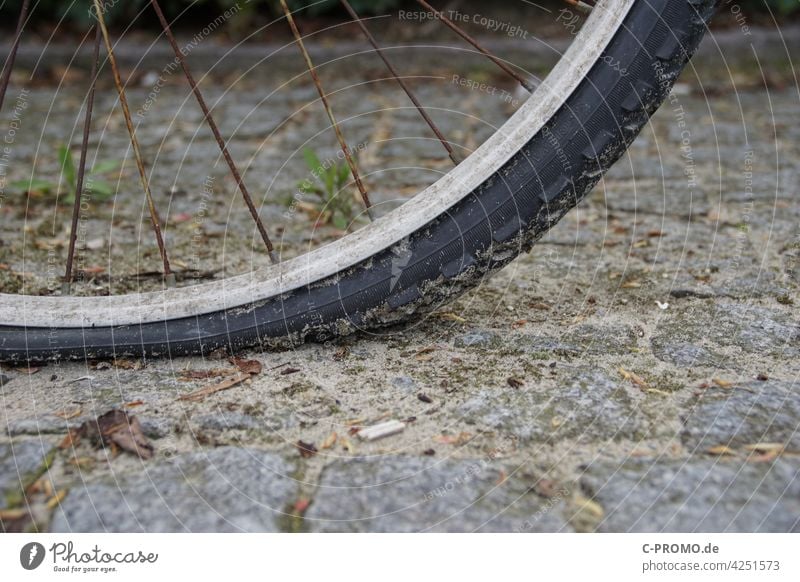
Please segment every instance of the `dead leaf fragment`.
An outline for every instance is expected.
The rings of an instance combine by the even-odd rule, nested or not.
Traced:
[[[58,491],[55,495],[48,500],[46,504],[47,508],[51,510],[58,506],[65,497],[68,491],[65,489],[61,489],[63,490]]]
[[[556,482],[550,479],[539,479],[533,488],[535,493],[541,497],[548,498],[548,499],[554,497],[556,494],[556,489],[557,485]]]
[[[9,521],[16,520],[20,519],[28,515],[27,509],[23,508],[15,508],[13,509],[8,509],[0,510],[0,520],[5,521]]]
[[[743,446],[746,450],[755,452],[764,453],[771,453],[775,452],[779,453],[785,451],[785,445],[782,443],[774,443],[767,442],[763,443],[756,443]]]
[[[467,321],[466,319],[455,314],[455,313],[448,312],[446,313],[440,313],[436,316],[444,320],[457,322],[458,323],[466,323]]]
[[[65,410],[59,411],[54,413],[54,415],[65,420],[69,420],[78,417],[82,412],[82,408],[78,407],[70,410]]]
[[[144,368],[144,362],[141,360],[116,359],[113,363],[114,368],[129,370],[139,370]]]
[[[206,370],[182,370],[180,380],[184,381],[195,380],[200,380],[220,377],[229,376],[237,372],[235,368],[217,368],[216,369]]]
[[[257,375],[261,373],[262,369],[262,364],[256,360],[249,360],[233,357],[229,358],[229,362],[238,368],[240,372],[252,375]]]
[[[457,435],[439,435],[433,438],[435,441],[442,444],[447,444],[459,446],[468,442],[472,439],[472,435],[466,432],[462,432]]]
[[[320,446],[320,449],[328,449],[332,448],[335,444],[338,438],[338,434],[335,432],[333,432],[324,440]]]
[[[299,451],[302,458],[310,458],[314,456],[318,451],[317,447],[312,443],[308,443],[301,440],[297,440],[296,447]]]
[[[645,380],[635,373],[620,367],[619,371],[623,378],[630,381],[641,388],[646,388],[648,385]]]
[[[732,382],[717,378],[712,379],[712,381],[716,386],[727,389],[733,386]]]
[[[581,495],[577,495],[574,501],[578,512],[585,513],[598,520],[602,519],[604,515],[604,508],[598,503]]]
[[[522,380],[514,377],[510,377],[508,378],[507,379],[507,384],[511,387],[517,389],[523,387],[526,383]]]
[[[77,429],[70,429],[68,433],[61,442],[58,446],[58,448],[63,450],[65,449],[72,448],[77,445],[80,440],[83,431],[79,428]]]
[[[641,287],[641,281],[638,279],[629,279],[622,283],[620,287],[624,289],[628,289],[639,288]]]
[[[708,454],[721,456],[728,455],[735,455],[736,451],[730,447],[723,445],[717,445],[719,446],[714,446],[707,449]]]
[[[176,400],[183,401],[189,401],[198,402],[203,400],[208,396],[221,391],[227,390],[249,379],[251,374],[242,372],[224,379],[218,383],[207,386],[199,390],[181,396]]]
[[[94,420],[86,421],[78,430],[78,436],[83,435],[87,436],[97,445],[116,446],[123,450],[137,455],[144,460],[152,457],[154,453],[154,448],[143,433],[141,426],[137,417],[128,415],[124,410],[113,409]],[[71,441],[75,442],[74,435]]]

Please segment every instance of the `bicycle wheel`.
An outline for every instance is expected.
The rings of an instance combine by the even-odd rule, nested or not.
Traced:
[[[495,134],[445,176],[402,206],[355,232],[304,255],[239,276],[200,285],[119,296],[92,297],[0,295],[0,359],[7,361],[134,356],[174,356],[205,353],[221,348],[236,350],[251,346],[287,346],[397,323],[426,312],[466,291],[522,253],[582,199],[626,149],[667,94],[700,41],[716,4],[713,0],[600,0],[561,60],[531,96]]]

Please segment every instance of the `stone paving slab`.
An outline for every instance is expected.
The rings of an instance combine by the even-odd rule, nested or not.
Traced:
[[[461,461],[385,456],[377,459],[350,460],[331,463],[323,471],[313,503],[305,518],[306,527],[311,531],[330,532],[465,532],[554,531],[571,529],[559,512],[564,499],[546,500],[531,491],[536,480],[522,471],[503,480],[502,465],[490,460],[465,460]]]
[[[762,443],[777,443],[785,445],[789,450],[800,452],[800,428],[797,423],[800,418],[800,393],[796,382],[757,381],[736,385],[726,389],[712,389],[700,393],[689,409],[682,436],[685,445],[692,450],[703,451],[716,446],[740,447]]]
[[[28,485],[32,480],[46,469],[48,458],[53,447],[45,441],[38,439],[19,439],[12,442],[0,444],[0,509],[6,509],[11,504],[18,503],[24,486]]]
[[[275,454],[245,448],[223,447],[184,455],[149,465],[143,465],[133,474],[115,475],[97,482],[73,488],[54,516],[50,531],[59,532],[81,531],[138,532],[272,532],[281,530],[280,524],[296,494],[296,483],[292,477],[293,465]]]
[[[800,463],[796,458],[765,463],[743,462],[739,459],[699,459],[678,460],[644,459],[629,460],[621,464],[602,462],[589,466],[580,482],[604,508],[605,514],[598,526],[599,531],[628,532],[800,532]]]

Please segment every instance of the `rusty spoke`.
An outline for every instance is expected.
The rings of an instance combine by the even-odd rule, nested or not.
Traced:
[[[399,75],[395,68],[385,55],[383,50],[378,43],[363,21],[352,7],[348,0],[340,0],[343,5],[353,19],[359,26],[362,32],[386,66],[392,76],[397,82],[412,102],[420,114],[446,150],[448,155],[456,166],[462,161],[458,158],[449,142],[430,117],[415,95],[405,81]]]
[[[69,294],[71,284],[73,280],[73,264],[77,232],[78,221],[82,197],[89,138],[91,129],[91,122],[94,102],[99,60],[99,51],[102,38],[102,33],[100,27],[96,25],[90,79],[90,85],[87,98],[80,157],[77,172],[77,179],[75,187],[75,197],[72,214],[67,260],[65,274],[62,289],[62,294]]]
[[[561,0],[585,12],[590,12],[596,4],[596,0]]]
[[[30,0],[23,0],[14,38],[11,49],[3,68],[2,78],[0,81],[0,110],[2,109],[10,78],[18,50],[23,29],[28,13]]]
[[[157,0],[151,0],[151,4],[160,22],[166,36],[185,75],[193,93],[215,138],[223,156],[236,183],[261,236],[272,262],[277,263],[278,259],[267,231],[253,202],[250,194],[221,134],[208,106],[200,90],[172,33],[169,25]]]
[[[145,193],[150,218],[163,265],[165,279],[168,286],[175,286],[175,277],[171,270],[168,256],[161,228],[161,222],[153,198],[143,159],[135,132],[125,91],[113,52],[113,48],[104,18],[103,9],[100,0],[93,0],[97,20],[106,48],[108,60],[111,66],[115,83],[137,165],[141,183]]]
[[[532,93],[535,89],[532,84],[517,72],[512,69],[509,65],[497,57],[465,31],[432,6],[425,0],[417,0],[417,2],[429,11],[433,13],[435,17],[447,26],[485,56],[493,62],[506,73],[514,78],[528,91]]]
[[[285,0],[280,0],[281,5],[300,50],[305,60],[307,68],[316,87],[323,105],[336,134],[337,139],[348,164],[365,206],[370,220],[375,219],[372,209],[372,205],[365,187],[360,177],[357,167],[336,119],[310,56],[303,42],[301,34]]]

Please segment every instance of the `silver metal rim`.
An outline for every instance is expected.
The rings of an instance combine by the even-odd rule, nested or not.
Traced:
[[[54,297],[0,294],[0,319],[3,325],[34,327],[75,328],[132,325],[200,315],[236,308],[246,309],[248,305],[319,282],[361,262],[401,241],[462,200],[496,172],[531,139],[563,105],[601,55],[622,24],[635,0],[600,0],[565,54],[533,94],[501,128],[456,168],[397,209],[350,235],[299,257],[246,274],[195,286],[138,294],[96,297]]]

